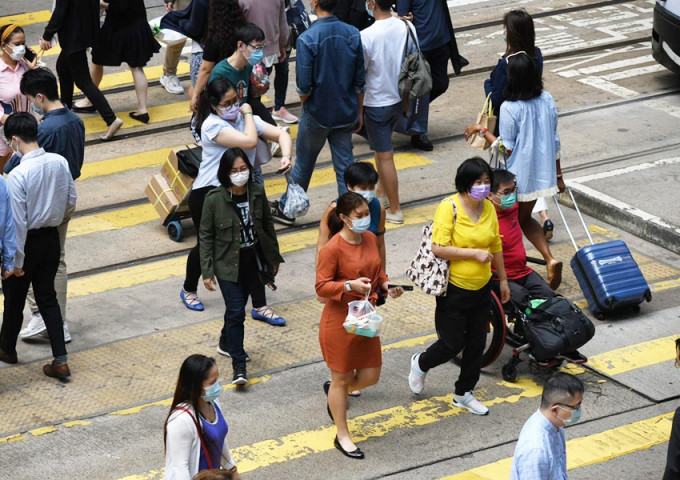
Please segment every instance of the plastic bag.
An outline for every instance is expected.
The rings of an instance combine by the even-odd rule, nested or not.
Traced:
[[[250,77],[249,88],[249,94],[253,97],[260,97],[268,91],[270,87],[270,77],[264,64],[260,62],[253,67]]]
[[[187,40],[186,36],[176,31],[168,29],[163,29],[159,27],[160,23],[163,16],[160,16],[149,21],[148,23],[152,30],[153,34],[157,41],[161,42],[167,45],[171,45],[181,43]]]
[[[305,215],[310,207],[310,201],[304,189],[299,185],[291,181],[289,175],[285,175],[288,182],[285,205],[283,207],[283,214],[288,217],[295,218]]]
[[[382,328],[383,320],[369,300],[367,295],[365,299],[351,302],[348,305],[348,314],[343,325],[348,333],[369,337],[373,337],[380,336]]]

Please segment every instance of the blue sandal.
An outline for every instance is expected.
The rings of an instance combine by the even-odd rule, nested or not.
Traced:
[[[180,297],[187,308],[191,310],[198,311],[204,311],[204,305],[199,300],[196,292],[186,292],[183,288],[180,293]]]
[[[286,326],[286,320],[282,317],[273,312],[269,307],[266,306],[259,309],[252,308],[251,313],[251,317],[256,320],[263,321],[273,326]]]

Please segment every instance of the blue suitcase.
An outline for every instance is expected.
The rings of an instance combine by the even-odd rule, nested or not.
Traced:
[[[556,196],[554,200],[576,252],[570,263],[573,271],[589,305],[591,312],[600,320],[604,318],[604,314],[613,312],[626,308],[632,308],[639,312],[639,306],[644,300],[651,301],[651,291],[648,284],[624,241],[616,240],[595,245],[574,198],[572,191],[567,189],[591,244],[579,249],[567,224]]]

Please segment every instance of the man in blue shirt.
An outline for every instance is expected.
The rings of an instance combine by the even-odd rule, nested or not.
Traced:
[[[59,99],[56,78],[48,69],[40,68],[27,71],[22,78],[20,85],[21,92],[25,95],[37,113],[44,116],[38,126],[38,144],[47,152],[60,155],[66,159],[73,181],[79,177],[84,160],[85,140],[85,128],[81,119],[62,104]],[[61,246],[59,266],[55,280],[55,287],[63,321],[64,338],[67,344],[72,339],[66,322],[67,276],[65,260],[65,243],[69,219],[57,227]],[[28,293],[27,300],[32,313],[29,323],[20,333],[20,338],[27,339],[46,332],[46,326],[35,301],[32,289]],[[17,154],[12,157],[4,167],[7,174],[20,163],[22,157]]]
[[[571,425],[579,421],[581,416],[581,404],[583,399],[584,387],[581,381],[576,377],[566,373],[558,372],[549,378],[545,383],[539,410],[532,415],[523,426],[515,449],[512,466],[510,480],[567,480],[566,444],[564,430],[564,426]]]
[[[310,4],[318,18],[307,31],[301,34],[297,41],[296,75],[297,87],[303,106],[296,145],[296,162],[290,175],[293,182],[298,184],[307,191],[317,158],[327,139],[330,146],[339,195],[348,192],[344,180],[344,169],[354,161],[351,138],[355,125],[360,129],[362,122],[361,113],[365,86],[365,75],[361,37],[358,29],[342,22],[331,13],[336,5],[336,0],[311,0]],[[272,203],[272,213],[275,221],[289,225],[295,221],[282,213],[286,198],[285,193],[279,201]]]

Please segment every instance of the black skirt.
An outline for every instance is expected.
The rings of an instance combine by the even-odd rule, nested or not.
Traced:
[[[146,18],[138,18],[119,29],[114,28],[114,22],[105,21],[100,33],[100,39],[98,45],[92,50],[92,60],[94,64],[106,66],[119,66],[123,63],[127,63],[131,67],[144,67],[155,52],[159,52],[161,47],[154,37]]]

